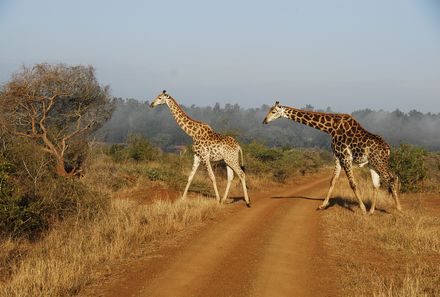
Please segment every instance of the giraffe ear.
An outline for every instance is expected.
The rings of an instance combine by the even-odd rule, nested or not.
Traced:
[[[166,92],[166,90],[162,90],[164,91],[161,93],[165,94]]]

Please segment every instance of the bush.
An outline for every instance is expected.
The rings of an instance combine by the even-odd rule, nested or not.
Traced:
[[[254,142],[246,146],[247,153],[258,160],[264,162],[268,162],[277,160],[281,158],[282,156],[279,150],[278,149],[270,148],[261,144]]]
[[[391,155],[391,167],[398,176],[401,183],[401,192],[415,192],[423,190],[423,183],[427,176],[427,171],[424,162],[424,160],[427,155],[427,151],[423,148],[417,147],[407,144],[401,144],[400,146],[393,149]]]
[[[107,153],[114,161],[118,162],[130,160],[139,161],[149,161],[157,159],[158,155],[160,155],[159,149],[150,143],[146,138],[141,135],[134,134],[128,136],[126,140],[127,144],[113,144],[108,148]]]
[[[303,175],[315,172],[322,166],[332,160],[331,155],[322,151],[293,149],[287,147],[279,148],[270,148],[262,144],[256,143],[255,142],[248,145],[244,145],[243,148],[245,155],[245,165],[248,172],[259,175],[266,176],[271,176],[274,181],[282,183],[294,175],[299,173]]]
[[[126,150],[126,145],[122,144],[111,144],[106,153],[111,157],[113,161],[118,162],[120,162],[126,160],[127,157],[125,153],[126,153],[125,148]]]
[[[9,197],[2,197],[0,204],[0,234],[4,236],[18,237],[19,236],[26,236],[32,239],[37,237],[43,230],[47,229],[48,223],[44,216],[45,206],[41,200],[33,199],[30,197],[11,196]]]
[[[65,219],[72,215],[87,217],[91,217],[107,205],[109,200],[102,194],[92,191],[78,179],[61,177],[51,171],[52,158],[46,154],[43,154],[35,144],[25,139],[19,139],[10,142],[5,138],[5,150],[1,151],[0,158],[0,237],[25,237],[36,240],[41,234],[55,223]]]
[[[63,220],[75,214],[77,217],[88,218],[93,217],[108,205],[108,199],[98,193],[92,192],[80,182],[74,179],[57,178],[50,181],[42,191],[36,195],[32,195],[28,193],[21,195],[12,192],[6,195],[2,193],[0,199],[0,234],[4,237],[8,236],[15,237],[27,237],[31,239],[36,239],[53,224]]]
[[[13,166],[3,159],[0,164],[0,235],[10,235],[14,237],[24,234],[31,234],[42,230],[47,226],[42,218],[41,213],[44,207],[40,201],[37,201],[28,196],[20,196],[17,192],[17,188],[13,179]]]

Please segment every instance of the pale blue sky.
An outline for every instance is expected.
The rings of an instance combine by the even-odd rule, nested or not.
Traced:
[[[111,85],[113,96],[151,99],[164,88],[178,100],[187,105],[211,105],[217,102],[238,103],[243,106],[258,106],[264,103],[271,104],[276,98],[286,105],[301,106],[309,104],[322,108],[329,106],[335,111],[350,112],[356,109],[367,108],[391,110],[398,108],[405,111],[415,109],[440,113],[440,6],[436,0],[362,0],[222,1],[120,1],[0,0],[0,82],[5,82],[20,66],[43,62],[94,65],[100,82]]]

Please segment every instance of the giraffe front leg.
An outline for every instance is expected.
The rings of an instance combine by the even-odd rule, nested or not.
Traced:
[[[326,208],[329,204],[329,200],[334,187],[336,182],[339,177],[341,171],[341,167],[339,159],[336,158],[334,172],[331,180],[329,189],[326,197],[322,204],[317,208],[320,210],[322,210]]]
[[[373,214],[374,213],[376,204],[378,191],[380,187],[380,177],[378,173],[375,170],[371,169],[370,170],[373,186],[373,194],[371,207],[369,211],[369,214]]]
[[[208,173],[208,174],[213,184],[214,189],[217,201],[220,203],[220,198],[217,187],[216,183],[216,179],[210,163],[210,161],[209,159],[205,162],[207,167]]]
[[[355,180],[354,181],[354,176],[353,174],[351,161],[347,161],[343,163],[342,166],[344,169],[348,178],[350,185],[359,203],[359,206],[363,214],[366,214],[366,209],[364,204],[360,197]]]
[[[232,181],[234,177],[234,173],[232,169],[228,166],[226,166],[227,170],[227,184],[225,192],[223,197],[221,201],[223,203],[227,199],[231,184]]]
[[[192,170],[188,178],[188,181],[183,194],[181,198],[182,199],[186,199],[186,196],[189,189],[191,183],[198,168],[200,164],[200,158],[196,155],[194,155],[194,158]]]

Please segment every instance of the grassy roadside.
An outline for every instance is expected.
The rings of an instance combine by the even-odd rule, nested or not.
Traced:
[[[99,272],[105,266],[111,266],[112,262],[127,260],[139,253],[177,236],[184,230],[189,231],[213,218],[221,212],[223,207],[218,205],[212,197],[212,185],[203,167],[198,173],[191,188],[191,199],[184,201],[176,200],[186,183],[187,175],[191,168],[192,154],[167,154],[158,151],[147,143],[138,143],[131,147],[119,148],[111,154],[104,148],[97,148],[89,158],[86,173],[80,182],[91,193],[96,193],[96,199],[101,199],[100,207],[95,209],[91,214],[89,209],[80,207],[70,216],[58,222],[54,221],[38,240],[30,240],[23,237],[6,237],[0,240],[0,296],[70,296],[75,295],[99,278]],[[295,174],[304,174],[317,171],[326,161],[321,160],[319,153],[314,151],[269,149],[262,146],[257,146],[245,156],[247,167],[247,179],[250,190],[255,190],[272,183],[278,183]],[[215,169],[220,192],[225,188],[225,168],[218,164]],[[236,178],[231,189],[231,196],[242,196],[241,186]],[[282,175],[275,166],[284,160],[293,161],[282,167]]]
[[[323,216],[327,243],[330,249],[331,261],[336,268],[339,282],[344,296],[410,297],[423,296],[440,296],[440,204],[435,195],[411,194],[402,195],[401,199],[403,203],[404,212],[400,213],[396,211],[392,200],[384,191],[379,195],[378,204],[378,209],[373,216],[362,216],[352,193],[343,176],[335,188],[333,196],[338,203],[326,211]],[[372,189],[368,179],[358,176],[362,197],[371,197]]]
[[[134,201],[124,200],[113,200],[110,208],[107,212],[88,222],[69,220],[55,227],[43,240],[32,246],[27,246],[26,256],[13,266],[10,280],[4,283],[0,289],[0,296],[65,296],[74,295],[93,280],[93,274],[91,270],[95,269],[98,265],[129,256],[136,248],[173,235],[186,228],[199,224],[208,219],[213,217],[221,207],[211,199],[198,198],[174,202],[157,200],[154,204],[140,204]],[[16,242],[9,240],[2,243],[3,257],[16,253],[18,248],[24,250],[24,246],[19,247]]]

